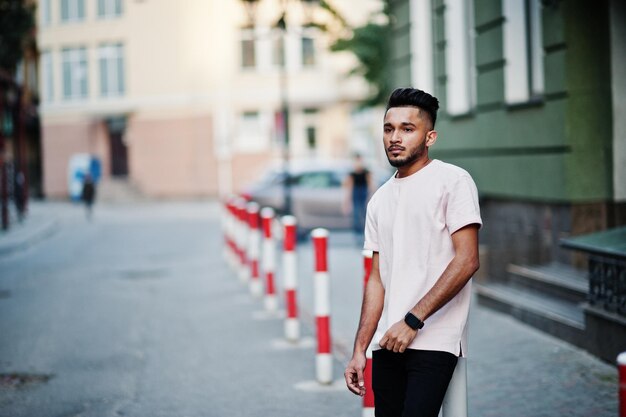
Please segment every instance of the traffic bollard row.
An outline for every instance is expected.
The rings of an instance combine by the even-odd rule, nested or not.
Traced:
[[[282,269],[285,293],[286,316],[284,326],[285,339],[293,343],[298,342],[300,335],[300,327],[297,302],[298,269],[296,251],[296,219],[292,216],[284,216],[280,222],[276,221],[274,211],[270,208],[264,208],[259,211],[259,205],[253,202],[248,203],[242,198],[232,198],[224,202],[222,210],[222,228],[224,235],[224,258],[244,283],[248,283],[252,296],[261,297],[265,285],[264,305],[268,312],[276,312],[278,308],[278,300],[276,294],[276,233],[282,236]],[[317,341],[316,366],[316,378],[319,384],[328,385],[332,383],[333,365],[330,320],[330,279],[328,271],[328,229],[317,228],[311,234],[313,243],[315,264],[313,280],[315,321]],[[467,375],[465,358],[460,357],[442,406],[442,417],[467,417]],[[373,416],[375,400],[372,385],[372,351],[369,347],[366,353],[366,366],[364,374],[366,393],[363,398],[362,416],[366,417]],[[626,351],[617,357],[620,379],[619,395],[620,399],[620,417],[626,417]],[[364,273],[363,283],[365,291],[372,270],[373,258],[373,251],[363,251]],[[259,270],[259,257],[263,272],[263,280]]]

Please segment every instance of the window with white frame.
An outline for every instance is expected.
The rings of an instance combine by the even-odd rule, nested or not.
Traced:
[[[111,18],[118,17],[122,15],[122,0],[97,0],[97,14],[99,18]]]
[[[505,99],[507,104],[519,104],[528,102],[541,96],[544,91],[544,76],[543,59],[544,53],[542,41],[541,16],[541,7],[540,0],[503,0],[503,12],[505,20],[504,28],[505,86]]]
[[[317,108],[304,108],[303,111],[303,121],[305,129],[305,134],[306,148],[310,151],[316,151],[318,147],[318,131],[317,127],[318,123],[318,116],[319,112]]]
[[[414,87],[430,93],[434,95],[434,73],[432,23],[432,5],[430,0],[411,0],[410,3],[411,28],[410,33],[411,55],[411,82]]]
[[[114,44],[105,44],[100,46],[98,50],[100,85],[100,94],[105,97],[123,95],[125,90],[124,61],[124,49],[122,44],[118,43]]]
[[[311,67],[315,66],[316,62],[316,58],[315,39],[310,35],[306,35],[301,37],[302,57],[302,67]]]
[[[256,67],[256,48],[254,35],[254,31],[251,29],[247,29],[241,32],[241,68],[252,68]]]
[[[447,87],[446,94],[446,111],[450,116],[469,114],[473,106],[473,82],[474,78],[471,45],[473,38],[471,3],[465,0],[448,0],[446,4],[445,19],[445,37],[446,41],[445,58]]]
[[[72,22],[81,21],[85,19],[85,0],[60,0],[61,10],[61,22]]]
[[[78,48],[66,48],[62,50],[63,93],[63,99],[75,99],[86,98],[88,94],[87,50],[83,47]]]
[[[39,22],[42,27],[49,26],[51,23],[51,0],[39,0]]]
[[[263,151],[267,149],[269,145],[269,133],[266,127],[265,118],[263,114],[258,111],[245,111],[240,114],[238,128],[238,134],[235,143],[235,147],[239,152],[246,153],[250,153]]]
[[[43,96],[42,98],[44,102],[52,102],[54,98],[53,65],[53,56],[51,51],[47,50],[42,52],[40,56],[41,70],[41,91]]]
[[[286,54],[285,49],[285,37],[280,31],[276,31],[273,33],[272,44],[272,65],[279,68],[285,65]]]

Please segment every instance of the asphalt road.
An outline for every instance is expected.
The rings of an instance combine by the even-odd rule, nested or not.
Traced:
[[[332,285],[332,327],[335,344],[335,386],[321,390],[308,383],[314,379],[314,348],[309,343],[293,349],[282,344],[282,320],[264,316],[262,300],[254,300],[223,261],[217,205],[207,202],[140,204],[96,207],[94,220],[88,223],[81,208],[67,204],[43,204],[37,209],[59,220],[54,234],[27,248],[0,256],[0,416],[278,416],[358,416],[361,412],[359,399],[346,391],[340,382],[358,318],[362,280],[360,250],[346,233],[331,234],[329,263]],[[571,346],[501,315],[475,305],[472,310],[468,370],[470,416],[617,416],[616,369]],[[304,314],[304,337],[312,337],[309,319],[312,308],[311,274],[313,257],[309,243],[299,245],[301,307]]]

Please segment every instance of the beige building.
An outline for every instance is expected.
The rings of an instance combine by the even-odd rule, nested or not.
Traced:
[[[125,178],[146,195],[171,197],[216,195],[235,191],[258,176],[268,165],[281,159],[283,138],[281,131],[281,91],[287,91],[290,113],[290,153],[292,157],[346,157],[350,149],[351,111],[366,92],[366,85],[359,79],[346,79],[345,74],[353,63],[351,56],[328,53],[328,35],[305,25],[311,19],[329,19],[323,10],[315,9],[313,17],[301,2],[289,2],[286,36],[271,27],[280,17],[279,0],[261,0],[255,15],[256,27],[246,29],[249,19],[242,1],[235,0],[39,0],[38,11],[44,179],[45,194],[52,197],[65,197],[68,192],[68,161],[75,153],[91,153],[101,158],[104,180],[116,177]],[[378,1],[336,0],[333,4],[352,18],[365,20]],[[287,67],[287,88],[281,90],[282,59]]]

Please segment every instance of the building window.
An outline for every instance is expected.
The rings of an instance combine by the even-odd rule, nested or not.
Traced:
[[[100,94],[105,97],[110,96],[119,96],[124,94],[125,90],[123,44],[106,44],[99,47],[99,60],[100,82]]]
[[[238,133],[235,144],[235,148],[240,152],[247,153],[253,153],[267,150],[269,143],[269,137],[265,121],[261,114],[257,111],[243,111],[239,118],[239,126]]]
[[[306,129],[306,133],[307,145],[310,151],[311,150],[315,150],[317,146],[316,129],[314,126],[307,126]]]
[[[256,43],[254,37],[254,31],[251,29],[247,29],[242,32],[241,37],[241,68],[252,68],[256,67]]]
[[[310,67],[315,66],[316,60],[316,55],[314,38],[305,36],[301,38],[302,52],[302,67]]]
[[[44,102],[52,102],[54,98],[53,66],[53,62],[52,55],[51,51],[43,51],[40,56],[41,68],[41,89],[43,97],[42,97]]]
[[[304,108],[302,112],[302,120],[304,127],[304,131],[305,149],[309,152],[309,156],[314,156],[318,149],[318,118],[319,110],[316,108]]]
[[[275,32],[272,45],[272,65],[275,67],[283,67],[285,64],[285,37],[279,32]]]
[[[411,26],[410,38],[411,50],[411,82],[413,86],[424,91],[434,94],[434,73],[433,50],[432,21],[432,6],[430,0],[411,0],[410,4]]]
[[[41,0],[39,3],[39,10],[40,14],[39,17],[40,21],[40,25],[43,27],[48,26],[51,24],[51,0]]]
[[[74,22],[81,21],[85,19],[85,0],[61,0],[61,22]]]
[[[64,99],[75,99],[86,98],[88,93],[87,53],[86,48],[67,48],[62,50],[63,93]]]
[[[111,18],[118,17],[122,15],[122,0],[97,0],[97,14],[99,18]]]
[[[507,104],[518,104],[528,102],[541,96],[544,91],[543,47],[542,43],[541,12],[539,0],[503,0],[503,13],[505,18],[504,31],[505,83],[505,99]]]
[[[473,106],[473,66],[471,50],[471,43],[473,39],[473,33],[471,21],[471,3],[464,0],[450,0],[446,3],[445,26],[445,36],[446,42],[445,59],[447,84],[446,95],[446,109],[448,114],[453,116],[466,114],[470,112]]]

